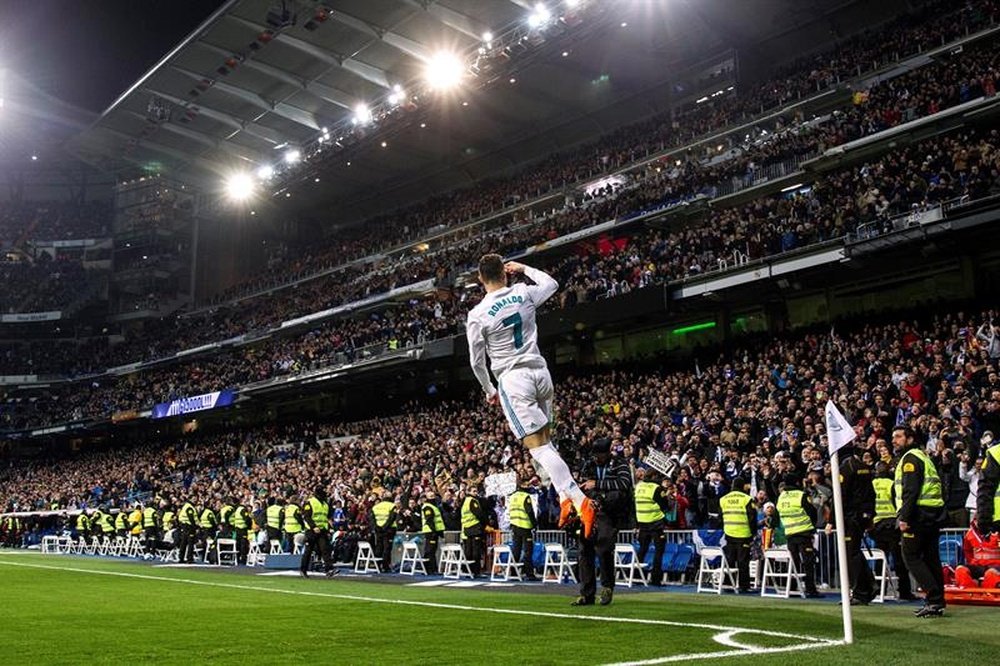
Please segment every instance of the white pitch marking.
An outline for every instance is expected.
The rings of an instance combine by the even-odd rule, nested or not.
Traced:
[[[407,587],[436,587],[448,585],[450,581],[444,580],[431,580],[427,581],[424,581],[406,584]]]
[[[170,577],[92,569],[4,561],[0,558],[0,565],[149,580],[180,583],[202,586],[262,592],[338,599],[343,600],[499,614],[616,623],[706,629],[722,633],[713,638],[721,638],[724,633],[731,636],[726,639],[732,642],[731,635],[737,633],[755,634],[811,642],[796,644],[788,647],[758,648],[745,646],[738,650],[712,653],[696,653],[689,655],[675,655],[647,660],[617,663],[612,666],[643,666],[694,659],[708,659],[751,654],[778,653],[844,645],[842,641],[775,631],[699,623],[687,623],[666,620],[544,612],[519,609],[492,608],[435,602],[369,597],[354,595],[294,590]]]

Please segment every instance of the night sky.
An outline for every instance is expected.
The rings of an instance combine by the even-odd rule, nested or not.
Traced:
[[[103,111],[107,106],[210,14],[223,4],[223,0],[0,0],[0,66],[14,71],[40,88],[73,104],[95,112]]]

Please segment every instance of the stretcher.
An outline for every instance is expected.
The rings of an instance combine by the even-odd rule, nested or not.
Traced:
[[[945,599],[947,604],[964,605],[1000,606],[1000,588],[987,589],[981,588],[964,588],[952,585],[945,585]]]

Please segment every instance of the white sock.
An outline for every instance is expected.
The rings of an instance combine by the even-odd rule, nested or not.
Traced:
[[[550,442],[530,450],[532,458],[536,461],[545,469],[552,481],[553,485],[561,498],[570,498],[577,510],[580,509],[585,498],[584,494],[574,479],[568,466]]]

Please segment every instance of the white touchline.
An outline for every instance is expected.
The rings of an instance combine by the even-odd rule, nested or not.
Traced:
[[[64,566],[59,566],[6,561],[0,558],[0,565],[120,577],[270,593],[328,598],[352,601],[489,613],[613,623],[635,624],[704,629],[719,632],[713,638],[718,642],[739,649],[723,652],[677,655],[641,661],[623,662],[612,666],[641,666],[680,661],[687,659],[705,659],[754,654],[777,653],[843,645],[841,641],[804,635],[749,628],[697,623],[689,623],[664,620],[607,616],[596,616],[515,609],[493,608],[435,602],[368,597],[356,595],[296,590],[259,586],[197,580],[183,578]],[[730,636],[740,633],[753,634],[810,642],[783,647],[763,648],[738,644]]]

